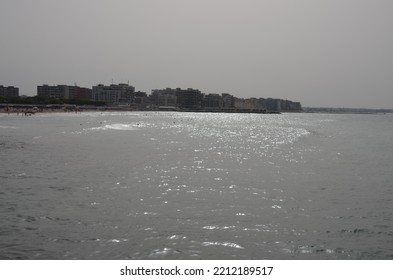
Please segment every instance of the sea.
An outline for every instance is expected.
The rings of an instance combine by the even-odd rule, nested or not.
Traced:
[[[303,113],[255,114],[162,112],[84,112],[80,113],[39,113],[32,116],[0,114],[0,259],[67,260],[125,260],[129,259],[208,260],[212,259],[245,260],[302,260],[393,259],[393,114],[309,114]]]

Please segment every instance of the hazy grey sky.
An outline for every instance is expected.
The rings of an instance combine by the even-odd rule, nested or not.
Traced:
[[[393,108],[393,0],[0,0],[0,84],[18,86],[21,94],[36,95],[36,86],[42,84],[75,84],[87,87],[100,83],[108,84],[128,81],[138,89],[150,93],[150,89],[170,87],[190,87],[197,88],[206,93],[220,93],[227,92],[239,97],[271,97],[288,99],[301,102],[303,106],[363,107],[374,108]]]

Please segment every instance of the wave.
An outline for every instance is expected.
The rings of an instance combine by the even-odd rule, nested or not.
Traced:
[[[137,130],[137,128],[130,124],[123,124],[120,123],[116,124],[110,124],[99,127],[95,127],[89,129],[91,130],[119,130],[126,131]]]

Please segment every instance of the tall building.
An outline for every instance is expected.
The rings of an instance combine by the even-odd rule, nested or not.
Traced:
[[[148,98],[146,92],[136,91],[138,92],[134,92],[133,97],[132,104],[133,104],[138,107],[146,107],[146,105]]]
[[[5,87],[1,85],[0,86],[0,97],[19,97],[19,88],[11,86]]]
[[[49,98],[53,98],[64,99],[66,95],[66,86],[50,86],[46,84],[45,84],[41,86],[37,86],[37,95],[38,97]]]
[[[93,101],[98,101],[105,102],[112,105],[130,105],[134,102],[135,94],[135,87],[131,86],[127,84],[112,84],[108,86],[102,84],[96,85],[98,86],[93,86],[92,91]]]
[[[217,109],[221,108],[223,103],[222,96],[221,96],[218,94],[211,93],[206,95],[205,94],[203,101],[203,106],[207,108],[213,109]]]
[[[302,108],[300,102],[295,102],[288,100],[286,100],[269,98],[267,99],[266,100],[266,104],[267,110],[271,111],[288,112],[298,112],[302,110]]]
[[[88,88],[85,88],[77,86],[60,85],[50,86],[45,84],[41,86],[37,86],[37,96],[46,98],[67,99],[68,99],[91,100],[92,94],[92,90]]]
[[[158,89],[152,90],[151,99],[152,105],[157,106],[164,106],[177,107],[187,109],[199,109],[202,107],[203,95],[199,90],[190,88],[186,89],[177,88],[175,89],[167,88],[165,89]]]
[[[292,112],[295,111],[300,111],[302,110],[300,102],[295,102],[287,100],[281,100],[281,110],[284,111]]]
[[[70,91],[69,99],[78,100],[91,100],[92,98],[92,89],[88,88],[81,87],[75,86],[73,91]]]
[[[183,89],[177,88],[176,91],[178,105],[180,108],[191,109],[198,109],[202,107],[203,94],[199,91],[200,90],[190,88],[186,89]]]
[[[281,111],[281,100],[279,99],[267,98],[266,101],[266,107],[268,111]]]
[[[164,107],[177,107],[177,98],[176,89],[167,88],[165,89],[156,89],[152,90],[150,98],[151,98],[151,102],[153,106]]]
[[[225,108],[234,108],[235,104],[235,97],[227,93],[223,93],[221,94],[222,98],[222,107]]]
[[[252,111],[255,110],[259,111],[267,109],[266,108],[265,102],[263,98],[258,98],[260,99],[254,98],[249,98],[245,99],[241,98],[236,98],[235,102],[235,106],[237,109],[244,110],[248,110]]]

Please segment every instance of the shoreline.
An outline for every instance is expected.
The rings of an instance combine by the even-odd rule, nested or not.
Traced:
[[[142,108],[120,107],[107,107],[85,106],[67,105],[63,106],[53,105],[54,106],[42,105],[18,104],[8,105],[0,104],[0,113],[7,114],[17,114],[32,115],[40,113],[70,113],[93,112],[183,112],[206,113],[244,113],[248,114],[252,113],[255,114],[280,114],[283,112],[275,111],[268,111],[260,109],[241,109],[231,108],[219,109],[199,108],[195,109],[189,108],[159,108],[155,107],[149,108]]]

